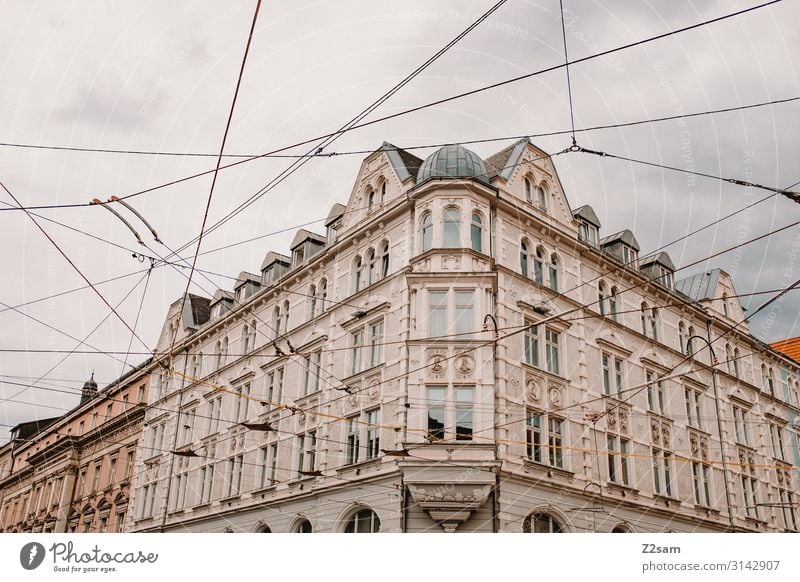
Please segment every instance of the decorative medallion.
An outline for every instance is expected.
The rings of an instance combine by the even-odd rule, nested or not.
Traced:
[[[662,428],[662,433],[663,441],[665,446],[669,446],[669,444],[671,441],[671,429],[669,425],[663,423]]]
[[[654,444],[658,444],[660,441],[661,433],[659,425],[657,422],[651,422],[651,434],[652,440]]]
[[[462,374],[466,375],[471,373],[474,369],[475,366],[474,361],[471,357],[467,356],[462,356],[458,358],[456,365],[457,370]]]
[[[562,396],[561,391],[557,386],[552,386],[549,390],[549,396],[551,404],[555,406],[561,406],[562,402]]]
[[[619,409],[619,415],[620,429],[623,433],[627,433],[628,431],[629,414],[627,410],[623,409]]]
[[[534,378],[529,378],[526,383],[526,389],[527,395],[530,400],[537,401],[541,398],[541,389],[539,384]]]
[[[367,391],[367,396],[372,400],[376,400],[380,392],[379,388],[380,382],[378,378],[373,378],[370,382]]]

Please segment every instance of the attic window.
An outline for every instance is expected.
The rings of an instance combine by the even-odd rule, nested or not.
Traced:
[[[240,303],[244,301],[246,297],[247,293],[246,294],[247,286],[248,285],[244,285],[238,289],[237,292],[237,301]]]
[[[211,318],[214,319],[219,318],[222,314],[222,304],[218,303],[213,306],[211,314]]]
[[[672,290],[673,280],[673,272],[663,265],[659,265],[659,282],[665,287]]]
[[[636,264],[638,259],[638,253],[632,248],[626,245],[622,245],[622,249],[623,261],[625,265],[632,268],[636,268]]]
[[[584,221],[579,222],[579,240],[587,243],[593,246],[597,246],[598,242],[598,230],[595,226]]]
[[[304,248],[300,247],[294,251],[294,261],[293,259],[294,266],[299,266],[304,262],[305,256]]]

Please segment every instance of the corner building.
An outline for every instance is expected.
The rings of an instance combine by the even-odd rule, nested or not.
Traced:
[[[796,531],[798,527],[798,364],[749,335],[746,324],[733,328],[744,315],[729,276],[719,269],[682,278],[666,253],[642,257],[634,234],[627,230],[601,238],[599,218],[588,205],[572,210],[549,156],[524,139],[485,160],[461,146],[445,146],[423,161],[386,143],[364,160],[347,204],[332,207],[325,236],[300,230],[286,255],[269,251],[258,274],[242,272],[233,289],[173,304],[157,349],[165,352],[176,334],[172,373],[154,367],[150,403],[138,454],[130,526],[133,531],[390,532],[645,532]],[[712,376],[709,337],[718,362]]]

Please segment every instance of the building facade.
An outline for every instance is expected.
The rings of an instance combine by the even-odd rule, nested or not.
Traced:
[[[344,532],[519,532],[798,531],[798,364],[750,335],[730,277],[720,269],[683,277],[665,252],[643,257],[631,230],[600,237],[601,224],[591,207],[571,208],[550,157],[525,139],[484,160],[462,146],[445,146],[424,161],[386,143],[363,161],[347,204],[332,207],[325,235],[299,230],[287,255],[269,251],[258,274],[242,272],[232,290],[220,290],[208,301],[193,297],[170,308],[156,352],[174,354],[154,365],[144,433],[139,442],[129,527],[132,531]]]
[[[125,530],[137,446],[147,405],[150,361],[146,361],[101,391],[92,378],[84,384],[79,403],[74,409],[59,417],[22,423],[11,430],[11,439],[0,452],[0,531],[58,533],[71,532],[120,532]]]

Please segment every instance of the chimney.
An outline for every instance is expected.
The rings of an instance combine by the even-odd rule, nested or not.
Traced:
[[[92,371],[91,378],[84,384],[81,395],[80,406],[92,399],[96,396],[98,392],[98,388],[97,384],[94,380]]]

